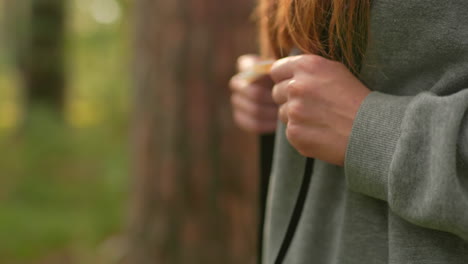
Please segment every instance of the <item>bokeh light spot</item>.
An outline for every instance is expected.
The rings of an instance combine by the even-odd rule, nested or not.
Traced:
[[[120,19],[121,15],[121,8],[119,4],[116,0],[92,0],[90,7],[90,11],[92,16],[96,22],[103,24],[111,24],[115,23]]]

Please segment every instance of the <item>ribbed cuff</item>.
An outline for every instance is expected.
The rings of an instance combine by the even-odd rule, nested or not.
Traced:
[[[388,180],[389,170],[401,131],[400,127],[404,116],[405,111],[412,98],[407,96],[395,96],[374,91],[368,95],[360,107],[353,125],[352,131],[350,136],[345,158],[345,174],[348,186],[352,190],[378,199],[387,200]]]

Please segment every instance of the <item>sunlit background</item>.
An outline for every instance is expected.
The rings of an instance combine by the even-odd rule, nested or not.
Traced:
[[[45,109],[35,109],[29,117],[29,125],[23,126],[25,115],[22,88],[22,77],[15,62],[14,50],[20,47],[10,37],[20,35],[25,23],[19,15],[13,23],[8,15],[8,0],[0,0],[0,263],[10,264],[21,263],[61,263],[65,264],[82,263],[114,263],[121,253],[122,234],[128,189],[128,124],[130,108],[130,66],[129,9],[125,0],[79,0],[67,1],[66,66],[67,70],[66,105],[63,121]]]

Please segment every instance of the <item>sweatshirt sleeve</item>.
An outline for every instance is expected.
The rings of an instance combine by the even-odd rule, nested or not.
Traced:
[[[357,114],[349,140],[345,161],[345,174],[349,189],[387,202],[392,211],[413,224],[428,228],[450,232],[468,241],[468,88],[447,96],[440,96],[426,91],[415,96],[396,96],[374,91],[366,97]]]

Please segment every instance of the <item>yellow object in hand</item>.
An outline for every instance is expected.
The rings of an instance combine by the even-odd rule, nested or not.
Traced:
[[[273,60],[263,60],[256,64],[250,69],[246,71],[239,73],[239,77],[250,83],[251,83],[257,80],[261,77],[265,75],[269,74],[270,71],[272,66],[275,61]]]

